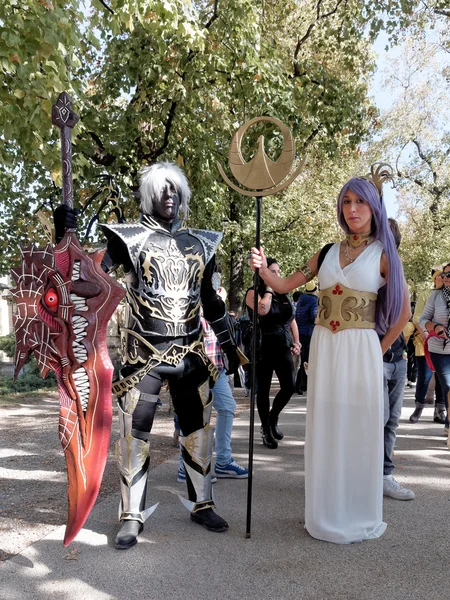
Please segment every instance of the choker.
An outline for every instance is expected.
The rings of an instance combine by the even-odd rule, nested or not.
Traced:
[[[347,244],[353,248],[358,248],[363,245],[364,246],[368,246],[373,240],[373,236],[372,231],[368,233],[358,234],[346,234]]]

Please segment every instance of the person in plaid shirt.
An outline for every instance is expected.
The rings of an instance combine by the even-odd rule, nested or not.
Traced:
[[[208,357],[218,368],[220,375],[215,385],[212,389],[213,395],[213,406],[216,411],[215,445],[216,457],[214,473],[217,478],[248,478],[248,470],[235,462],[232,456],[231,441],[234,416],[236,405],[225,369],[223,353],[217,338],[209,324],[201,313],[201,321],[203,332],[203,340],[205,351]],[[185,481],[184,467],[180,464],[177,481],[181,482]],[[216,291],[225,303],[226,297],[226,290],[221,287]]]

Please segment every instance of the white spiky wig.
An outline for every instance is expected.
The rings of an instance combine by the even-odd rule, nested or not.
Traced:
[[[175,164],[168,162],[159,162],[152,165],[142,168],[140,176],[140,188],[141,202],[140,209],[143,214],[150,215],[153,213],[153,204],[156,199],[160,200],[162,190],[167,182],[173,185],[180,197],[180,209],[186,219],[188,212],[188,206],[191,193],[187,179],[183,171]]]

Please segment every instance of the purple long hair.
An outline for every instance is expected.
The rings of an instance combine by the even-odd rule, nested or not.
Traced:
[[[376,328],[379,333],[383,333],[398,320],[402,309],[404,296],[404,278],[403,269],[389,224],[385,206],[374,184],[364,178],[354,177],[344,185],[338,197],[337,210],[338,222],[345,233],[351,233],[343,215],[343,199],[346,192],[350,190],[359,196],[368,203],[372,210],[372,232],[375,238],[382,243],[387,258],[389,271],[387,285],[380,289],[378,293],[376,317]]]

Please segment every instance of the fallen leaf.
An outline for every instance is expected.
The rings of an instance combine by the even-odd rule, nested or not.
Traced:
[[[63,558],[66,560],[78,560],[79,554],[80,554],[80,550],[78,549],[73,549]]]

